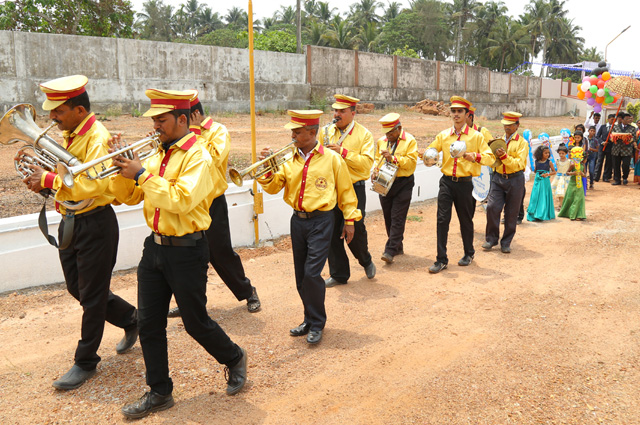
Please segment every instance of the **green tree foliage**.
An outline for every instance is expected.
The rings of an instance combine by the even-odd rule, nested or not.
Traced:
[[[134,12],[128,0],[17,0],[4,2],[0,9],[0,29],[35,32],[98,36],[131,37]]]
[[[257,50],[265,50],[281,52],[296,53],[296,36],[286,31],[274,30],[276,31],[269,31],[256,35],[254,39],[254,48]]]
[[[198,38],[197,43],[200,44],[224,47],[244,48],[248,48],[248,39],[246,33],[227,28],[223,28],[221,29],[215,30]]]
[[[408,46],[406,46],[402,49],[398,49],[392,53],[393,55],[398,56],[414,58],[420,58],[418,54],[415,50],[408,48]]]

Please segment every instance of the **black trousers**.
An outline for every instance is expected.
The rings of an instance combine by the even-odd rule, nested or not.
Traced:
[[[105,320],[115,326],[128,330],[136,328],[135,307],[110,291],[111,274],[116,261],[119,236],[119,229],[116,216],[111,206],[109,205],[100,211],[86,216],[76,216],[72,241],[66,249],[58,251],[68,291],[79,302],[83,309],[81,328],[81,337],[78,343],[74,359],[76,365],[85,370],[94,370],[101,359],[97,354],[104,332]],[[62,221],[58,231],[60,241],[66,222]]]
[[[138,267],[138,323],[140,334],[140,341],[146,368],[146,381],[152,390],[164,395],[172,392],[173,384],[169,375],[167,339],[167,314],[171,297],[174,294],[186,331],[211,355],[220,363],[232,367],[240,360],[242,354],[240,349],[216,322],[209,317],[206,308],[207,297],[206,292],[207,272],[209,257],[208,243],[206,237],[196,241],[196,246],[189,247],[159,246],[153,240],[153,236],[145,238],[142,258]]]
[[[520,203],[520,206],[517,217],[518,220],[523,220],[524,218],[525,211],[524,206],[524,200],[526,197],[526,187],[524,183],[524,178],[523,180],[523,192],[522,199]]]
[[[448,264],[447,249],[448,234],[452,213],[452,206],[455,206],[456,211],[460,224],[460,228],[465,255],[473,256],[475,252],[473,245],[474,228],[473,223],[473,217],[475,212],[476,200],[472,197],[473,185],[472,181],[464,182],[454,182],[445,176],[440,178],[437,202],[437,262]]]
[[[621,179],[627,180],[630,170],[630,166],[631,156],[623,156],[613,155],[613,173],[615,182],[621,183]]]
[[[412,191],[414,184],[414,175],[406,177],[399,177],[397,178],[386,196],[379,196],[385,222],[385,226],[388,239],[386,243],[384,252],[394,256],[403,251],[403,241],[404,233],[408,211],[411,203]]]
[[[239,301],[248,299],[252,294],[252,286],[250,280],[246,277],[242,262],[239,256],[233,249],[231,238],[227,203],[224,193],[218,197],[214,199],[210,207],[209,212],[212,222],[210,226],[206,231],[206,235],[209,243],[209,260],[216,272],[225,284]]]
[[[494,173],[492,177],[492,183],[486,211],[487,221],[485,238],[487,242],[496,245],[499,241],[502,246],[506,247],[510,246],[516,231],[518,215],[524,196],[524,174],[506,179],[499,173]],[[503,237],[500,241],[500,218],[503,208],[505,221]]]
[[[610,151],[599,151],[595,169],[595,177],[594,175],[596,181],[600,180],[601,174],[603,179],[604,180],[610,180],[612,176],[612,165],[613,161],[612,156]]]
[[[349,260],[345,248],[343,239],[341,239],[342,230],[344,223],[344,217],[342,212],[337,205],[334,209],[334,227],[331,239],[331,243],[328,260],[329,260],[330,276],[341,282],[346,282],[350,277],[350,271]],[[348,245],[349,249],[362,267],[366,267],[371,263],[372,259],[368,249],[367,231],[364,223],[366,206],[366,193],[364,184],[354,184],[354,188],[358,202],[358,207],[362,214],[362,220],[355,221],[354,236],[352,240]]]
[[[302,301],[304,309],[304,322],[310,324],[310,330],[322,330],[325,326],[326,321],[325,298],[326,287],[321,274],[328,257],[331,239],[332,230],[334,226],[334,216],[332,211],[307,219],[293,215],[290,222],[292,247],[297,291]]]

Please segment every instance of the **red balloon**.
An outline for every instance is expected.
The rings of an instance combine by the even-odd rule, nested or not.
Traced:
[[[605,84],[606,83],[602,80],[599,80],[597,83],[597,87],[601,89],[604,88]]]
[[[596,77],[591,77],[590,76],[589,81],[591,84],[592,85],[596,85],[598,81],[598,78]]]

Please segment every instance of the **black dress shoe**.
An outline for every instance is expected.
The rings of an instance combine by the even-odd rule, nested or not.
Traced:
[[[490,250],[495,246],[498,244],[493,244],[487,241],[486,241],[482,244],[482,248],[486,250]]]
[[[429,268],[429,273],[435,274],[447,268],[447,265],[448,264],[437,261],[430,267]]]
[[[608,179],[603,179],[603,182],[610,182],[610,180]]]
[[[292,329],[290,329],[290,335],[295,337],[299,336],[303,336],[309,333],[310,325],[310,324],[303,322],[303,323],[296,327]]]
[[[87,371],[83,369],[76,365],[74,365],[69,371],[58,380],[53,382],[53,386],[57,389],[62,390],[70,390],[75,389],[79,387],[89,379],[96,374],[96,370]]]
[[[246,382],[247,372],[247,354],[245,350],[241,348],[242,356],[240,360],[237,364],[232,367],[225,367],[225,374],[227,377],[227,387],[226,391],[227,395],[234,395],[241,391],[244,386]]]
[[[365,272],[368,279],[372,279],[374,278],[376,273],[376,269],[375,265],[372,260],[372,262],[369,265],[365,267]]]
[[[170,318],[180,317],[181,315],[180,311],[178,307],[177,307],[170,309],[168,312],[167,317]]]
[[[522,218],[518,218],[516,222],[517,224],[518,225],[522,224],[523,220]]]
[[[322,338],[322,334],[323,332],[322,330],[318,330],[316,331],[309,331],[309,333],[307,336],[307,343],[312,345],[320,342]]]
[[[474,257],[473,256],[465,255],[459,260],[458,265],[461,266],[469,266],[472,261]]]
[[[137,340],[139,332],[137,327],[136,327],[128,331],[125,331],[125,334],[120,342],[117,344],[116,349],[117,354],[123,354],[129,351],[133,346]]]
[[[502,246],[501,248],[501,252],[507,254],[511,253],[511,249],[510,246]]]
[[[247,300],[247,308],[250,313],[254,313],[259,311],[261,308],[261,303],[257,294],[257,291],[255,287],[252,287],[252,294]]]
[[[628,180],[627,179],[623,179],[623,185],[627,185],[628,184]]]
[[[620,184],[622,183],[618,182],[615,181],[610,184],[612,185],[622,185]]]
[[[393,263],[393,261],[394,259],[392,255],[386,252],[384,252],[381,257],[382,261],[383,261],[389,264]]]
[[[325,280],[325,287],[329,288],[338,285],[344,285],[348,283],[346,282],[339,281],[330,276],[329,278]]]
[[[154,412],[165,410],[170,408],[174,405],[174,401],[172,394],[162,395],[152,390],[143,395],[139,400],[124,406],[121,410],[124,416],[131,419],[137,419],[142,418]]]

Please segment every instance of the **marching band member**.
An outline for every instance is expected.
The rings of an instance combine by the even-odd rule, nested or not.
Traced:
[[[197,136],[189,130],[190,101],[194,92],[150,89],[145,93],[151,100],[151,108],[143,115],[151,118],[162,145],[160,153],[147,159],[143,167],[136,154],[133,161],[122,155],[114,158],[113,164],[121,168],[120,174],[111,179],[110,188],[119,202],[134,205],[144,200],[143,213],[152,233],[145,241],[142,258],[138,267],[138,297],[140,338],[146,369],[146,381],[150,388],[139,400],[123,407],[122,412],[128,418],[141,418],[153,412],[170,408],[175,403],[172,396],[173,384],[169,374],[166,328],[169,303],[173,293],[180,310],[186,331],[211,355],[228,369],[227,394],[234,395],[242,389],[246,380],[247,354],[229,338],[222,328],[206,312],[206,288],[209,251],[205,230],[210,226],[209,206],[214,184],[209,166],[212,160],[209,155],[197,142]],[[112,150],[119,147],[119,136],[112,141]]]
[[[479,126],[478,124],[474,123],[476,107],[471,106],[469,112],[466,122],[468,126],[477,131],[481,132],[486,142],[489,143],[493,138],[489,130],[485,127]]]
[[[364,221],[366,202],[365,181],[369,178],[374,158],[374,141],[371,132],[354,120],[356,113],[356,105],[359,99],[339,94],[335,94],[335,101],[332,105],[334,118],[339,121],[329,126],[325,135],[324,128],[319,130],[318,139],[329,149],[339,154],[347,165],[358,201],[358,208],[361,212],[363,218],[355,223],[355,234],[348,246],[354,256],[365,270],[367,278],[371,279],[375,277],[376,269],[368,249],[367,233]],[[338,284],[346,284],[350,276],[349,260],[345,250],[344,243],[340,236],[343,223],[343,214],[337,206],[334,210],[335,226],[332,236],[329,258],[330,277],[325,281],[326,287],[332,287]]]
[[[101,359],[97,352],[103,336],[105,321],[125,330],[125,335],[116,348],[118,355],[127,352],[134,344],[138,336],[136,313],[135,307],[110,291],[111,274],[116,262],[119,234],[119,229],[115,213],[110,205],[114,198],[108,191],[108,180],[90,179],[84,173],[75,177],[73,187],[63,185],[61,176],[36,166],[30,166],[34,173],[23,181],[36,193],[46,188],[56,190],[56,210],[64,216],[59,227],[59,255],[68,292],[79,301],[83,309],[80,336],[74,358],[74,366],[58,380],[53,383],[54,387],[61,390],[71,390],[79,387],[96,373],[96,367]],[[53,80],[40,84],[40,89],[47,95],[42,108],[49,113],[49,117],[58,122],[58,128],[63,131],[63,147],[83,163],[107,155],[109,133],[91,111],[89,98],[85,89],[88,79],[81,74]],[[61,203],[65,201],[79,201],[93,198],[93,203],[83,209],[75,211],[67,210]],[[55,240],[49,237],[53,245]]]
[[[472,262],[475,252],[473,245],[475,201],[472,195],[473,187],[472,178],[481,174],[481,165],[491,165],[496,160],[481,133],[474,130],[467,125],[466,121],[472,104],[467,100],[458,96],[454,96],[449,99],[453,127],[440,132],[428,148],[434,148],[443,154],[441,171],[444,175],[440,178],[437,206],[437,254],[436,261],[429,269],[429,273],[437,273],[448,267],[447,245],[449,226],[451,220],[452,206],[454,206],[460,223],[460,227],[464,248],[464,256],[457,262],[461,266],[467,266]],[[462,158],[453,158],[450,153],[450,146],[457,141],[464,141],[466,145],[466,152]]]
[[[259,311],[261,304],[255,287],[251,286],[251,281],[247,278],[240,257],[233,249],[230,232],[228,209],[226,198],[224,193],[228,187],[226,179],[227,166],[231,141],[229,133],[225,126],[214,121],[209,117],[205,117],[203,107],[198,97],[198,92],[193,89],[194,97],[190,102],[190,130],[198,136],[198,140],[209,153],[213,160],[211,170],[214,183],[214,190],[211,195],[212,201],[209,211],[212,223],[206,231],[209,248],[209,261],[220,278],[232,292],[238,301],[246,300],[248,311],[252,313]],[[180,315],[179,308],[174,308],[169,311],[169,317],[175,317]]]
[[[334,212],[337,208],[342,213],[339,227],[340,237],[345,239],[348,244],[354,236],[354,222],[362,218],[347,166],[339,155],[317,142],[317,134],[322,110],[288,110],[292,120],[284,126],[292,131],[291,136],[297,149],[292,159],[283,164],[277,172],[267,174],[257,180],[267,193],[275,194],[284,188],[284,201],[294,209],[291,219],[291,237],[297,290],[304,306],[304,321],[298,326],[290,330],[290,336],[300,336],[307,335],[307,344],[317,344],[321,340],[326,321],[326,312],[324,303],[326,287],[321,273],[329,253],[332,230],[334,226]],[[267,148],[261,152],[262,160],[271,153]]]
[[[379,195],[381,205],[385,222],[385,226],[388,239],[381,259],[388,263],[393,263],[394,256],[403,254],[403,239],[407,215],[410,206],[417,159],[417,144],[415,138],[403,129],[400,120],[400,115],[396,113],[391,113],[386,115],[379,120],[386,135],[378,140],[375,158],[375,163],[379,164],[382,158],[398,167],[396,177],[386,196]],[[379,170],[375,169],[371,179],[376,177]]]
[[[493,171],[486,212],[487,218],[485,241],[482,246],[484,250],[490,250],[500,242],[502,253],[511,253],[510,246],[516,231],[518,216],[525,191],[524,171],[529,150],[529,146],[526,140],[517,133],[520,118],[522,114],[515,112],[505,112],[501,122],[504,126],[505,134],[504,138],[507,145],[506,151],[500,148],[496,152],[496,156],[503,162]],[[504,207],[504,232],[500,241],[500,216]]]

